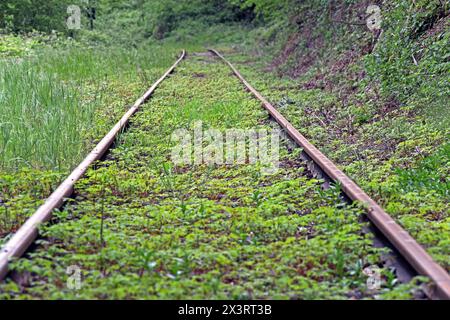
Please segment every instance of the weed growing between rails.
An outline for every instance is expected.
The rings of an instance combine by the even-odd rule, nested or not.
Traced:
[[[172,135],[172,140],[179,144],[172,149],[171,158],[172,162],[176,165],[185,165],[189,166],[205,164],[210,165],[239,165],[248,164],[261,166],[262,173],[271,174],[275,174],[279,167],[280,131],[273,129],[270,131],[266,129],[251,129],[247,130],[232,128],[228,129],[223,133],[218,129],[211,128],[207,130],[203,130],[203,123],[199,121],[194,123],[194,129],[192,133],[185,129],[176,130]]]
[[[229,72],[228,68],[209,56],[191,58],[178,67],[174,75],[163,83],[150,101],[133,120],[129,128],[104,162],[98,163],[76,187],[75,198],[57,216],[56,223],[45,227],[37,249],[30,254],[31,260],[22,259],[12,265],[22,282],[16,283],[10,279],[0,286],[1,298],[119,298],[175,299],[206,298],[214,299],[275,298],[331,299],[387,297],[408,298],[412,296],[414,285],[405,286],[396,284],[391,270],[380,266],[379,282],[373,281],[367,268],[380,264],[380,250],[372,247],[370,236],[362,233],[359,220],[362,210],[342,203],[336,189],[322,190],[320,181],[309,178],[299,157],[300,150],[281,140],[279,170],[273,175],[263,175],[260,166],[247,163],[242,165],[174,164],[170,155],[177,143],[170,138],[176,127],[192,131],[199,120],[206,129],[214,128],[224,134],[228,128],[272,130],[268,115]],[[74,289],[72,276],[66,273],[68,269],[73,270],[75,265],[82,272],[81,285]]]
[[[0,60],[0,240],[0,244],[5,241],[10,232],[14,232],[43,202],[67,174],[110,129],[127,110],[132,102],[140,95],[166,70],[178,53],[175,47],[162,48],[157,46],[153,48],[130,50],[118,48],[106,50],[100,49],[86,49],[75,46],[52,49],[46,48],[36,49],[33,55],[25,57],[21,60]]]
[[[249,62],[249,56],[230,50],[223,50],[247,79],[275,105],[281,113],[313,143],[318,146],[330,159],[336,163],[409,232],[418,242],[426,247],[431,256],[445,268],[450,271],[450,252],[447,245],[450,240],[449,223],[450,202],[447,190],[448,183],[450,154],[448,150],[450,131],[432,118],[416,112],[411,106],[391,106],[371,98],[370,93],[348,96],[346,101],[340,97],[341,91],[353,85],[351,80],[341,79],[338,88],[311,88],[312,81],[309,74],[299,79],[280,78],[262,71],[266,66],[257,62]],[[352,64],[352,70],[362,66]]]

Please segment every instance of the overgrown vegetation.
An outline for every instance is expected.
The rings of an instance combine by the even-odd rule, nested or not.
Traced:
[[[47,32],[54,30],[62,31],[65,30],[64,23],[64,18],[67,13],[67,9],[68,5],[73,4],[73,1],[55,0],[8,0],[0,2],[0,28],[7,29],[16,32],[30,32],[35,30]]]
[[[435,259],[450,271],[450,191],[449,20],[449,4],[439,0],[358,1],[288,0],[171,1],[153,0],[41,1],[9,0],[0,2],[0,188],[0,244],[10,236],[140,94],[169,66],[183,47],[192,53],[213,45],[233,60],[244,74],[305,135],[370,194],[423,245]],[[283,154],[287,163],[294,160],[296,169],[288,167],[271,183],[256,175],[256,168],[175,168],[167,163],[167,136],[174,127],[187,126],[195,118],[209,121],[220,128],[226,123],[242,127],[256,125],[253,115],[265,121],[257,103],[247,98],[223,68],[195,57],[169,82],[136,120],[106,164],[97,166],[78,186],[78,198],[57,215],[58,224],[44,227],[46,238],[32,255],[39,264],[33,268],[27,259],[16,264],[20,279],[2,286],[3,297],[77,298],[184,297],[223,298],[346,298],[350,297],[411,298],[411,287],[395,286],[393,270],[384,270],[384,287],[378,292],[366,292],[361,267],[380,262],[378,253],[360,232],[359,208],[343,207],[332,194],[321,193],[318,182],[307,178],[295,154]],[[78,263],[86,272],[87,289],[79,294],[64,289],[66,266]],[[81,6],[82,30],[68,30],[66,24],[68,3]],[[371,3],[381,7],[382,30],[369,31],[366,10]],[[213,83],[222,83],[215,100],[205,94]],[[56,272],[50,275],[49,260],[56,265]],[[126,277],[113,273],[124,269]],[[222,244],[230,238],[229,248]],[[271,270],[269,263],[280,266]],[[119,245],[129,241],[131,247]]]
[[[302,20],[296,29],[283,35],[280,47],[274,46],[271,53],[279,54],[273,59],[252,48],[248,52],[257,56],[249,60],[248,53],[229,51],[244,74],[268,97],[277,104],[284,115],[376,199],[421,243],[427,246],[435,259],[450,269],[449,232],[450,213],[449,180],[449,96],[448,83],[450,79],[448,57],[449,51],[448,4],[438,1],[398,1],[381,5],[383,9],[382,33],[371,34],[362,18],[361,25],[356,24],[369,4],[364,2],[341,4],[330,3],[328,8],[312,1],[298,6],[308,9],[308,14],[320,18],[307,20],[302,14],[297,17]],[[277,79],[271,74],[255,71],[270,68],[282,76]],[[259,30],[260,39],[267,39],[268,34]]]
[[[79,43],[38,34],[34,37],[0,36],[4,40],[3,60],[0,60],[0,213],[0,235],[5,236],[18,228],[52,191],[67,173],[77,165],[138,97],[172,64],[174,59],[181,51],[180,45],[153,46],[149,52],[147,48],[127,49],[120,46],[107,50],[103,47],[87,47]]]
[[[85,154],[88,135],[96,135],[86,130],[100,124],[95,122],[95,114],[104,103],[104,96],[109,94],[113,83],[118,81],[139,84],[142,91],[172,62],[177,50],[166,47],[162,50],[155,47],[150,53],[142,50],[127,51],[120,48],[111,51],[77,48],[53,50],[47,49],[39,52],[33,57],[27,59],[1,62],[0,89],[3,93],[0,97],[0,133],[0,169],[19,169],[25,167],[53,169],[69,169]]]
[[[176,74],[162,85],[151,101],[134,120],[129,130],[105,161],[97,164],[77,186],[75,200],[56,216],[55,224],[46,228],[38,249],[30,255],[32,261],[24,259],[14,264],[18,283],[10,281],[1,287],[3,298],[28,298],[121,299],[140,298],[181,299],[186,297],[198,299],[322,299],[369,298],[386,295],[398,298],[411,298],[418,288],[412,284],[408,286],[396,284],[391,270],[382,266],[380,251],[371,245],[370,235],[362,233],[361,209],[343,204],[336,189],[323,191],[320,181],[309,178],[299,159],[299,149],[289,152],[283,145],[281,169],[274,175],[263,175],[260,167],[252,165],[208,166],[175,166],[167,161],[175,142],[170,140],[174,127],[192,129],[196,121],[202,120],[206,128],[228,129],[238,127],[242,129],[271,128],[268,114],[242,88],[237,79],[229,76],[229,68],[212,58],[194,57],[183,63]],[[71,290],[63,280],[68,266],[77,266],[83,271],[83,287],[79,290]],[[379,290],[368,290],[363,268],[380,264],[382,285]]]

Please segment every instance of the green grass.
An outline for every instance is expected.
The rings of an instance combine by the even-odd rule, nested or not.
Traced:
[[[84,92],[75,84],[62,82],[55,74],[42,72],[31,61],[11,61],[0,63],[1,74],[0,79],[0,133],[0,169],[17,170],[24,167],[39,168],[46,168],[58,170],[65,169],[84,151],[83,132],[92,124],[96,104],[100,104],[101,96],[94,94],[93,99],[87,103],[81,104]]]
[[[320,181],[308,178],[304,165],[298,160],[300,149],[289,151],[284,140],[281,152],[281,170],[274,175],[264,175],[255,165],[213,166],[176,166],[170,162],[171,149],[174,145],[170,136],[177,128],[191,129],[195,121],[201,119],[205,125],[222,131],[228,128],[250,129],[271,127],[271,120],[258,101],[250,96],[226,66],[211,58],[195,57],[183,62],[174,75],[164,82],[149,102],[133,119],[130,127],[105,161],[97,164],[76,186],[75,197],[61,212],[57,212],[54,223],[42,227],[43,236],[37,248],[30,255],[31,261],[25,258],[13,263],[13,268],[22,280],[19,284],[10,280],[0,286],[0,298],[29,299],[240,299],[331,299],[400,297],[409,299],[416,288],[414,284],[406,286],[396,285],[390,269],[382,267],[382,283],[379,290],[368,290],[363,268],[381,263],[380,254],[385,251],[372,247],[370,235],[362,233],[361,208],[343,204],[334,188],[323,192]],[[79,291],[68,288],[66,269],[76,265],[83,271],[82,287]]]
[[[346,102],[341,99],[339,89],[342,84],[351,85],[352,81],[341,75],[341,79],[332,90],[313,88],[307,89],[302,86],[311,80],[308,75],[295,79],[274,77],[274,75],[263,71],[266,65],[246,53],[229,50],[229,55],[246,78],[278,107],[281,113],[312,142],[336,163],[370,195],[379,203],[420,243],[425,246],[434,259],[446,269],[450,271],[450,253],[448,244],[450,240],[450,201],[448,191],[449,160],[448,147],[450,133],[447,127],[435,121],[435,117],[426,115],[419,109],[409,106],[399,106],[386,111],[383,101],[373,100],[361,93],[357,93]]]
[[[53,48],[41,45],[25,53],[0,60],[0,235],[5,236],[19,227],[29,215],[33,213],[70,170],[76,166],[121,117],[135,100],[144,93],[156,79],[160,77],[175,60],[181,51],[180,44],[170,44],[137,49],[113,48],[86,48],[78,43],[69,42],[55,43]]]
[[[399,184],[402,192],[421,192],[425,191],[430,192],[435,192],[445,198],[450,199],[450,143],[447,143],[442,146],[433,154],[421,160],[414,168],[406,169],[398,169],[396,172],[399,178]]]
[[[32,38],[25,38],[18,36],[6,34],[2,34],[0,28],[0,58],[6,57],[10,57],[25,56],[31,51],[34,46],[36,46],[38,41]]]
[[[104,106],[104,96],[108,94],[109,84],[114,81],[120,81],[124,83],[140,83],[142,92],[175,60],[178,49],[156,47],[143,50],[109,49],[108,50],[75,48],[39,51],[36,56],[18,60],[0,60],[0,170],[17,170],[23,167],[58,170],[71,168],[86,153],[86,132],[95,127],[95,112]]]

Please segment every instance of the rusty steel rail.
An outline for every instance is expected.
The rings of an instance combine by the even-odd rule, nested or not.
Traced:
[[[328,176],[336,182],[341,184],[343,191],[351,200],[362,203],[366,206],[367,216],[371,221],[391,243],[414,269],[420,274],[428,277],[432,280],[433,284],[432,292],[428,293],[432,298],[441,299],[450,299],[450,277],[446,270],[436,263],[423,247],[417,243],[415,239],[404,229],[392,219],[392,217],[388,214],[354,182],[345,174],[330,160],[312,144],[266,99],[254,88],[250,85],[234,66],[216,50],[208,50],[213,53],[229,66],[235,74],[245,86],[257,99],[261,101],[264,107],[278,123],[289,135]]]
[[[166,72],[162,77],[153,84],[143,96],[139,98],[120,120],[69,176],[50,196],[46,201],[23,225],[4,246],[0,252],[0,280],[4,279],[8,272],[8,264],[11,259],[21,257],[38,236],[38,229],[41,224],[51,219],[53,211],[61,207],[64,203],[64,199],[70,196],[73,192],[75,183],[83,176],[91,165],[102,157],[109,149],[119,134],[125,127],[133,115],[137,112],[139,108],[153,93],[156,89],[174,70],[177,66],[186,56],[186,52],[183,50],[179,58]]]

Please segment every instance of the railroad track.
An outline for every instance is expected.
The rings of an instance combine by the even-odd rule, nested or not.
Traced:
[[[364,203],[368,218],[376,229],[386,238],[390,246],[396,250],[418,274],[428,276],[433,283],[432,289],[427,293],[431,299],[450,299],[450,278],[447,272],[433,260],[429,254],[371,198],[349,178],[331,161],[325,156],[303,136],[255,89],[248,83],[235,67],[218,52],[210,49],[211,54],[215,55],[229,67],[246,88],[250,92],[259,100],[270,115],[295,143],[302,148],[304,157],[313,162],[316,168],[321,172],[324,177],[341,185],[343,193],[352,201]],[[72,195],[75,185],[85,174],[92,165],[106,154],[118,136],[124,129],[132,117],[139,109],[152,95],[160,84],[170,75],[186,56],[186,52],[183,51],[180,57],[174,64],[131,108],[85,159],[53,193],[39,209],[24,224],[5,245],[0,253],[0,280],[8,275],[8,266],[11,259],[21,257],[38,237],[39,226],[50,220],[55,209],[61,208],[65,203],[65,199]]]

